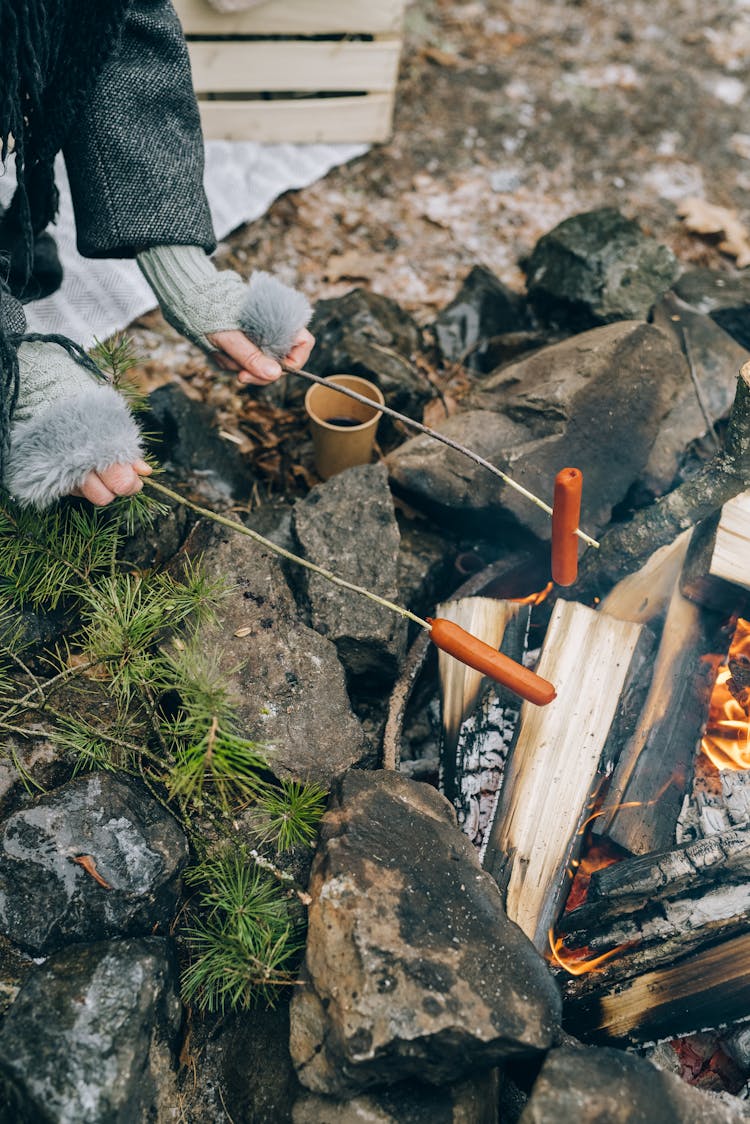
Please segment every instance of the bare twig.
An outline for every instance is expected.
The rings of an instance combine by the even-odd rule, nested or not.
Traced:
[[[338,586],[359,594],[396,613],[415,622],[428,631],[432,628],[428,621],[407,609],[364,588],[339,577],[331,572],[308,561],[294,554],[239,522],[230,519],[185,498],[151,478],[145,478],[145,483],[178,503],[219,524],[227,527],[254,540],[267,549],[325,578]]]

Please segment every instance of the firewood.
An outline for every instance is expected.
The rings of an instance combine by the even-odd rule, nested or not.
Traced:
[[[682,958],[670,965],[647,971],[626,983],[610,983],[592,987],[586,977],[579,978],[569,989],[570,994],[564,1008],[563,1026],[586,1041],[636,1043],[723,1026],[747,1017],[750,1007],[750,933],[745,933]]]
[[[676,826],[685,792],[692,774],[696,749],[705,726],[716,667],[703,657],[716,650],[721,619],[686,599],[676,585],[671,598],[655,663],[649,692],[635,731],[621,755],[607,797],[608,812],[597,820],[593,830],[635,854],[668,849],[674,844]]]
[[[739,495],[698,525],[693,531],[681,581],[681,588],[685,596],[708,608],[725,613],[742,612],[750,597],[750,490]]]
[[[596,952],[627,944],[635,947],[607,965],[607,978],[633,974],[639,962],[651,968],[668,961],[676,947],[681,955],[724,936],[750,929],[750,829],[730,831],[667,852],[623,860],[593,874],[586,903],[564,914],[555,929],[569,951],[581,946]]]
[[[480,680],[478,691],[475,680],[466,674],[469,670],[442,657],[439,669],[443,734],[441,748],[441,770],[443,789],[456,808],[459,824],[478,848],[483,849],[494,814],[507,756],[515,740],[522,700],[510,690],[488,680]],[[441,606],[437,610],[463,622],[477,635],[487,634],[509,658],[521,663],[525,652],[531,609],[529,604],[481,598],[467,598]]]
[[[691,533],[687,530],[678,535],[676,539],[655,551],[640,569],[620,580],[599,606],[599,611],[622,620],[645,624],[653,621],[665,614],[685,558]]]
[[[476,707],[483,681],[482,674],[440,651],[438,655],[438,667],[441,699],[443,790],[449,800],[463,802],[460,795],[464,763],[457,759],[456,751],[462,724]],[[510,601],[478,597],[471,597],[445,602],[437,606],[436,615],[459,625],[476,637],[519,662],[522,658],[529,617],[529,608]],[[499,686],[497,690],[502,703],[519,709],[519,700]],[[502,644],[507,629],[509,633],[508,644]],[[516,620],[521,627],[508,628]]]
[[[724,449],[707,463],[693,476],[653,504],[638,511],[628,523],[615,525],[602,536],[599,549],[586,551],[580,562],[578,582],[564,591],[565,597],[586,602],[603,595],[619,580],[640,567],[656,549],[674,540],[678,534],[711,515],[714,511],[750,487],[750,363],[746,363],[739,374],[736,393],[727,428]]]
[[[585,818],[623,689],[643,630],[639,624],[624,622],[574,603],[559,601],[553,611],[537,671],[557,684],[558,698],[544,709],[523,704],[518,739],[509,759],[499,805],[488,844],[485,865],[505,890],[507,912],[541,950],[547,947],[548,934],[568,887],[567,868],[580,843],[579,827]]]

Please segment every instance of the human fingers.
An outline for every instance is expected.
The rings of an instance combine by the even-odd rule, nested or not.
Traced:
[[[293,345],[284,361],[287,366],[294,369],[302,367],[307,361],[315,344],[315,337],[304,327],[298,334]]]
[[[99,477],[95,472],[90,472],[85,478],[81,485],[75,491],[96,506],[104,506],[114,500],[115,496]]]
[[[109,491],[120,496],[132,495],[141,490],[143,485],[140,478],[132,464],[115,464],[97,473],[99,478]]]
[[[251,383],[257,385],[265,385],[277,379],[281,373],[281,366],[277,361],[266,355],[240,330],[213,333],[208,338],[211,344],[240,365],[239,380],[244,383]]]
[[[140,458],[133,463],[133,467],[140,476],[150,476],[153,472],[153,467],[144,460]]]

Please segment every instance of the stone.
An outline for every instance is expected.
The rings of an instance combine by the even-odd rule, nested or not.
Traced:
[[[196,1065],[183,1068],[180,1073],[179,1103],[184,1124],[207,1124],[211,1122],[231,1121],[235,1124],[291,1124],[293,1104],[302,1091],[296,1077],[289,1053],[289,1018],[287,996],[281,995],[273,1008],[261,1004],[248,1010],[234,1013],[227,1011],[217,1018],[205,1017],[191,1022],[190,1053]]]
[[[708,315],[744,349],[750,349],[750,279],[744,272],[736,273],[700,268],[686,271],[673,286],[677,296],[696,310]]]
[[[421,332],[415,321],[393,300],[365,289],[357,288],[342,296],[318,302],[310,328],[317,341],[307,365],[308,370],[318,375],[351,374],[371,380],[380,387],[389,406],[414,417],[420,417],[423,404],[435,394],[427,378],[419,374],[414,363],[421,346]],[[297,384],[289,386],[289,393],[302,396],[306,386],[302,379]]]
[[[236,445],[223,439],[218,432],[215,410],[208,404],[188,397],[176,382],[159,387],[148,396],[149,411],[143,422],[143,430],[153,435],[152,442],[156,456],[178,478],[186,479],[194,490],[210,501],[225,502],[229,499],[246,499],[251,493],[255,480],[247,461],[239,452]]]
[[[720,327],[712,317],[696,311],[669,292],[653,310],[653,323],[672,338],[674,342],[692,361],[695,375],[709,419],[713,425],[727,415],[733,402],[740,368],[750,357],[750,353]],[[682,367],[684,376],[671,408],[662,421],[648,461],[641,476],[641,484],[653,495],[660,495],[673,483],[686,449],[694,441],[708,433],[708,427],[687,362]]]
[[[346,1101],[339,1100],[306,1092],[295,1104],[292,1117],[293,1124],[498,1124],[498,1082],[496,1070],[488,1070],[455,1085],[444,1087],[428,1086],[415,1081],[400,1083],[388,1089],[363,1094]]]
[[[300,553],[309,561],[392,602],[398,602],[398,562],[400,537],[385,467],[377,464],[352,467],[315,487],[294,507],[293,526]],[[300,570],[300,577],[309,606],[311,627],[334,643],[339,657],[350,678],[372,682],[393,682],[405,652],[406,620],[361,595],[341,588],[311,571]]]
[[[581,468],[584,480],[581,526],[594,535],[608,523],[613,507],[621,501],[647,464],[662,421],[666,417],[685,378],[685,359],[675,343],[656,327],[636,321],[623,321],[586,332],[537,352],[487,378],[466,400],[467,409],[440,425],[441,432],[473,449],[549,504],[552,500],[554,476],[565,466]],[[505,534],[511,526],[548,540],[552,529],[549,516],[491,473],[431,438],[420,436],[407,441],[386,458],[392,485],[412,503],[452,526],[463,524],[486,537]]]
[[[529,326],[529,318],[523,299],[507,287],[486,267],[479,265],[472,268],[453,301],[440,312],[433,325],[433,330],[445,363],[460,362],[469,369],[486,372],[496,366],[487,356],[491,339],[525,331]],[[497,345],[492,348],[493,357]]]
[[[173,918],[179,893],[179,875],[188,858],[188,842],[176,821],[140,784],[103,772],[82,776],[7,818],[0,833],[0,931],[32,954],[45,954],[68,943],[94,941],[117,935],[138,935],[167,930]]]
[[[353,770],[337,783],[324,821],[309,886],[312,901],[302,985],[292,997],[290,1047],[300,1081],[311,1091],[344,1100],[367,1089],[413,1078],[433,1084],[455,1083],[508,1057],[537,1055],[552,1045],[559,1028],[561,999],[547,965],[520,930],[506,916],[497,884],[481,867],[472,845],[457,827],[453,808],[434,788],[386,771],[367,773]]]
[[[518,1124],[625,1124],[647,1124],[673,1121],[682,1124],[740,1124],[747,1121],[747,1113],[741,1102],[732,1097],[718,1097],[692,1088],[674,1074],[661,1071],[650,1063],[630,1053],[606,1047],[578,1049],[567,1047],[553,1050],[547,1055]]]
[[[26,738],[15,734],[6,736],[0,746],[0,817],[9,814],[17,802],[66,780],[70,773],[70,766],[64,751],[50,739],[41,736]]]
[[[409,519],[397,513],[400,535],[398,566],[398,586],[400,603],[420,615],[426,615],[451,587],[455,585],[455,545],[423,520]]]
[[[333,778],[364,759],[368,751],[364,733],[351,709],[343,669],[333,643],[303,622],[277,557],[246,537],[217,529],[214,525],[198,524],[185,546],[188,555],[201,556],[203,573],[224,583],[225,593],[218,607],[215,622],[201,627],[201,645],[219,663],[237,716],[239,733],[257,742],[276,775],[328,786]]]
[[[161,1124],[174,1119],[175,1101],[172,1049],[181,1020],[176,967],[166,939],[148,938],[74,946],[52,957],[34,971],[24,985],[0,1028],[0,1124],[141,1124],[146,1120]]]
[[[646,319],[652,306],[679,275],[680,268],[674,255],[667,247],[644,235],[638,226],[612,207],[571,216],[538,241],[525,267],[529,299],[538,314],[555,325],[578,331],[617,320]]]

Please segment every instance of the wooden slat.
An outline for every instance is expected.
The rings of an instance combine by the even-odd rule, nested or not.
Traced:
[[[257,100],[239,101],[198,101],[205,139],[252,140],[261,143],[287,142],[328,143],[374,143],[386,141],[390,137],[393,102],[393,95],[385,93],[378,93],[359,97],[340,97],[266,101]]]
[[[739,495],[724,504],[716,533],[715,544],[710,566],[710,574],[750,590],[750,491]]]
[[[204,0],[175,0],[175,6],[186,34],[219,35],[252,35],[275,34],[298,35],[329,34],[386,34],[399,31],[406,0],[272,0],[246,11],[223,14],[216,11]]]
[[[194,86],[198,93],[211,92],[215,93],[269,91],[360,91],[375,92],[392,90],[396,83],[400,46],[398,38],[384,41],[364,42],[331,41],[309,42],[272,41],[256,42],[191,42],[189,46]]]

